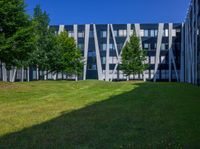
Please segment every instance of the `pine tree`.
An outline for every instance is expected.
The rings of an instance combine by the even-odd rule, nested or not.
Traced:
[[[145,58],[146,60],[144,49],[143,51],[140,45],[140,39],[135,35],[137,34],[133,34],[130,38],[130,39],[126,44],[124,48],[122,50],[122,65],[121,63],[120,68],[126,75],[128,79],[131,74],[133,75],[141,73],[146,69],[146,65],[144,64]]]

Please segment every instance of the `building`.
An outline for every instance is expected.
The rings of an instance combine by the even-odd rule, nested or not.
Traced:
[[[94,79],[110,81],[115,80],[125,80],[126,76],[123,72],[119,70],[119,66],[123,47],[129,39],[130,36],[134,31],[141,40],[141,45],[147,53],[147,59],[145,63],[149,64],[149,68],[142,74],[138,74],[129,78],[132,79],[144,79],[158,81],[178,81],[180,77],[180,62],[181,40],[181,31],[182,25],[169,23],[169,24],[160,23],[158,24],[99,24],[73,25],[69,25],[51,26],[58,33],[62,32],[64,29],[68,31],[69,36],[74,37],[77,43],[77,45],[82,51],[84,56],[85,62],[83,80],[88,79]]]
[[[189,7],[185,22],[183,25],[182,30],[183,30],[182,38],[182,42],[181,63],[181,82],[186,82],[200,85],[200,37],[199,33],[200,25],[200,1],[198,0],[192,0]]]

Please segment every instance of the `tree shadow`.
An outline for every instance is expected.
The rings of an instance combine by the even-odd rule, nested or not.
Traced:
[[[183,133],[181,128],[180,130],[175,126],[181,122],[177,120],[177,114],[170,116],[164,110],[169,110],[173,111],[173,107],[167,101],[167,99],[160,103],[158,101],[161,95],[156,93],[156,91],[155,84],[143,83],[138,83],[136,88],[126,93],[111,97],[104,101],[93,104],[81,109],[68,113],[63,112],[60,116],[51,120],[17,132],[6,135],[0,138],[0,148],[2,149],[6,148],[25,149],[34,149],[39,148],[43,149],[68,148],[98,148],[102,149],[111,148],[133,148],[182,147],[195,147],[200,146],[199,139],[195,139],[185,142],[187,138],[187,132]],[[149,90],[151,87],[155,89],[153,90]]]

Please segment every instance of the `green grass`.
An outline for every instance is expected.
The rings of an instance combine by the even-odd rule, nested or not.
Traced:
[[[83,149],[94,148],[104,149],[119,148],[200,148],[200,88],[188,84],[174,83],[153,83],[131,82],[119,82],[111,83],[100,81],[82,81],[78,82],[60,81],[46,81],[42,82],[18,83],[4,83],[0,82],[0,149],[8,148],[25,149],[33,148],[34,149],[40,148],[51,149],[59,148],[64,149],[79,148]]]

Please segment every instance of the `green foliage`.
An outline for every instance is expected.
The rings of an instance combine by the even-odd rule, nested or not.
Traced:
[[[28,15],[25,12],[25,5],[23,0],[0,0],[0,30],[0,57],[1,61],[5,62],[9,70],[11,66],[21,66],[28,63],[27,60],[29,59],[31,51],[34,50],[34,31],[33,24],[29,19]]]
[[[34,10],[34,15],[33,20],[35,24],[35,28],[36,34],[35,33],[36,41],[36,50],[32,52],[31,60],[30,60],[32,65],[40,68],[40,70],[43,70],[48,69],[49,65],[48,64],[48,60],[47,53],[48,53],[54,49],[54,47],[53,47],[55,42],[51,43],[54,39],[52,41],[52,39],[54,35],[48,27],[49,23],[49,19],[50,20],[46,12],[42,12],[42,11],[39,5],[37,5]]]
[[[75,40],[73,38],[69,37],[66,31],[65,31],[58,35],[58,43],[61,55],[62,59],[61,57],[62,62],[59,63],[62,63],[62,71],[67,72],[69,74],[81,75],[83,68],[83,61],[81,51],[76,46]]]
[[[133,34],[130,38],[130,39],[122,50],[122,64],[120,65],[120,69],[128,76],[132,74],[134,75],[137,74],[142,73],[146,68],[146,64],[145,66],[144,62],[146,58],[145,57],[145,53],[143,49],[142,51],[140,44],[140,39],[135,35],[137,34]]]

